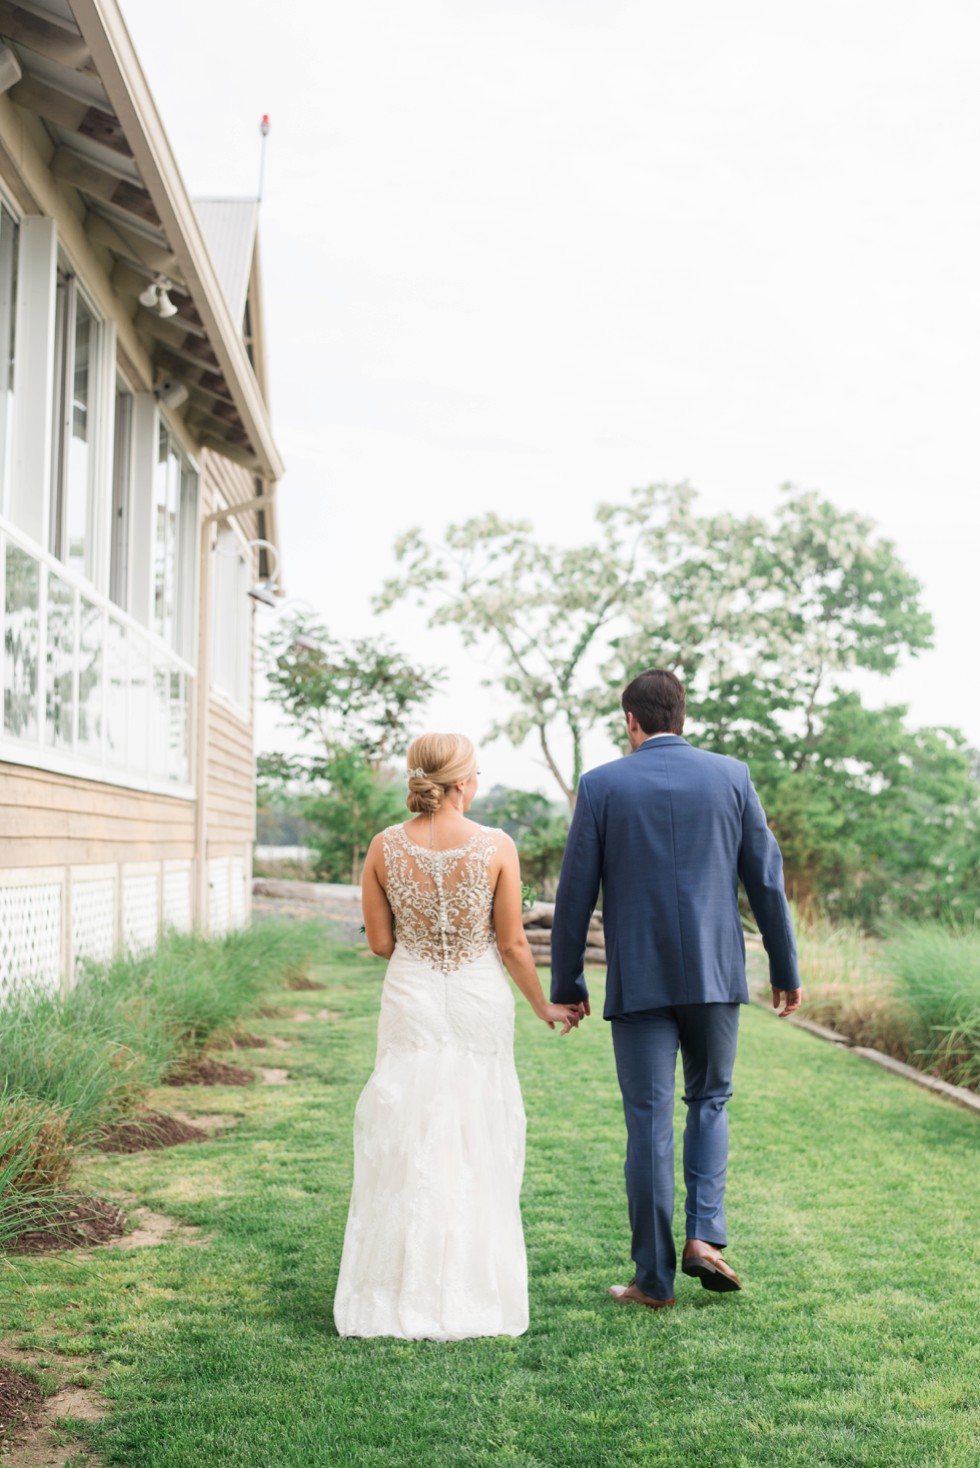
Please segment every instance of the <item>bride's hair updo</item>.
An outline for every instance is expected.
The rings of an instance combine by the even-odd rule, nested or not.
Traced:
[[[465,781],[475,773],[476,751],[471,739],[461,734],[426,733],[415,739],[407,751],[408,781],[409,791],[406,803],[409,810],[416,814],[434,814],[441,806],[446,795],[458,781]]]

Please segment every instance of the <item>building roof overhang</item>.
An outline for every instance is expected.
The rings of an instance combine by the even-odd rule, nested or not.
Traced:
[[[83,211],[82,225],[90,240],[112,256],[112,289],[129,304],[133,323],[160,380],[176,379],[189,393],[181,415],[196,441],[244,465],[272,486],[284,470],[272,434],[268,407],[243,339],[241,319],[235,320],[116,0],[0,0],[0,35],[15,52],[24,75],[7,93],[13,103],[40,118],[53,146],[48,166],[57,183],[75,192]],[[159,275],[168,278],[177,315],[165,319],[139,303],[139,295]]]

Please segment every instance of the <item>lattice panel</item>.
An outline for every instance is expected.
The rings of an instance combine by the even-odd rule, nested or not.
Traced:
[[[62,920],[62,887],[60,883],[42,883],[0,887],[0,995],[23,985],[37,984],[55,991],[60,984]]]
[[[189,865],[182,868],[167,869],[164,874],[163,905],[163,919],[165,927],[171,927],[183,932],[189,931],[192,921],[191,880],[192,873]]]
[[[228,931],[230,918],[230,904],[229,881],[230,877],[229,862],[227,858],[215,858],[208,863],[209,881],[209,929],[212,934],[223,934]]]
[[[157,873],[125,875],[123,879],[123,923],[124,945],[129,951],[138,952],[155,946],[158,938],[159,882]]]
[[[245,865],[243,858],[231,858],[230,869],[229,917],[231,926],[238,928],[244,925],[246,918]]]
[[[74,966],[78,966],[80,960],[109,961],[114,954],[116,931],[116,882],[111,876],[83,880],[75,879],[72,884],[71,902],[72,908],[72,951]]]

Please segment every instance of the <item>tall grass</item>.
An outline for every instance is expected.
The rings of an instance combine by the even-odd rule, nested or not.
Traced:
[[[850,924],[833,925],[824,918],[803,919],[794,914],[806,1017],[837,1030],[858,1044],[876,1048],[900,1059],[907,1054],[906,1039],[913,1014],[897,997],[893,978],[883,962],[882,944]]]
[[[805,1015],[837,1030],[858,1044],[871,1046],[958,1085],[980,1089],[980,929],[954,929],[938,924],[906,924],[894,930],[886,941],[873,939],[856,927],[832,924],[821,918],[806,920],[795,915]]]
[[[953,929],[937,924],[907,924],[897,929],[887,944],[887,964],[895,979],[896,994],[916,1019],[914,1058],[921,1067],[963,1086],[980,1089],[980,929]]]
[[[137,1112],[148,1090],[198,1056],[209,1045],[226,1044],[263,991],[280,986],[304,972],[323,942],[319,924],[269,921],[216,940],[170,932],[150,954],[120,957],[106,966],[87,966],[68,994],[52,994],[25,987],[7,997],[0,1016],[0,1222],[0,1244],[23,1227],[28,1214],[39,1227],[79,1148],[93,1145],[106,1125]]]
[[[64,1190],[71,1172],[73,1149],[69,1141],[65,1113],[57,1107],[14,1093],[5,1083],[0,1091],[0,1249],[9,1244],[28,1227],[39,1228],[58,1217],[73,1195]]]

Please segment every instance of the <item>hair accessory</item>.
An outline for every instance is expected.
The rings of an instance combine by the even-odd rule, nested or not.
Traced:
[[[420,767],[415,767],[408,770],[408,779],[422,779],[426,778],[426,772]]]

